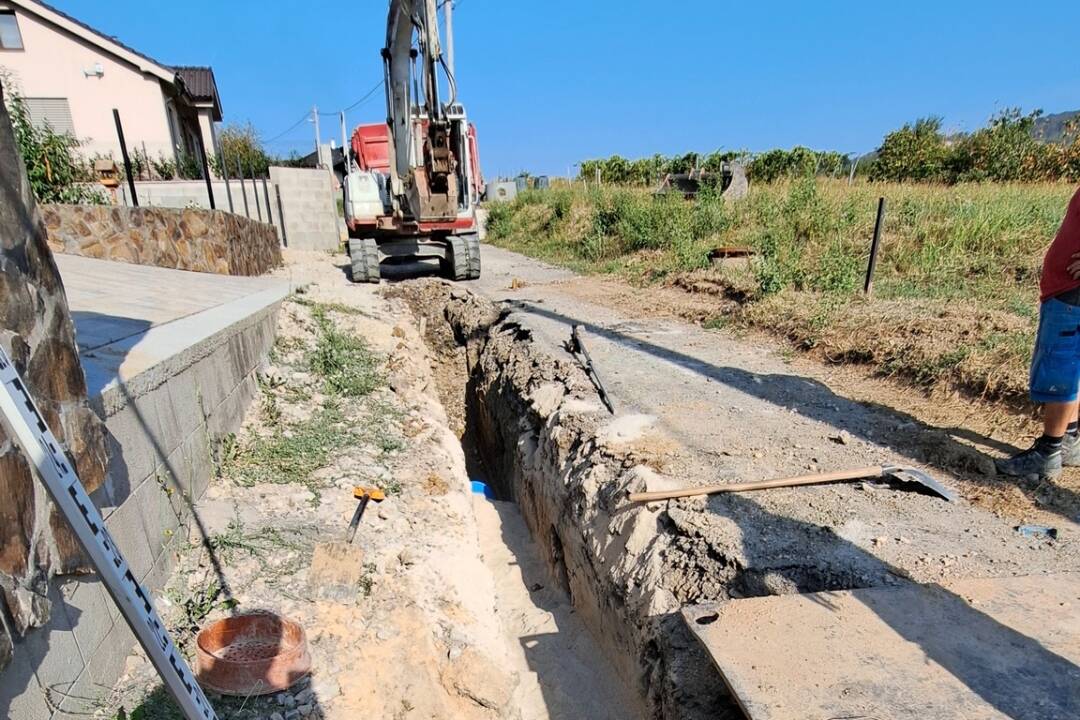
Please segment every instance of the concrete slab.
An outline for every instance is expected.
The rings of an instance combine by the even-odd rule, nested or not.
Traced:
[[[700,638],[749,720],[790,720],[806,718],[888,718],[892,720],[955,719],[1067,720],[1080,708],[1080,613],[1074,611],[1080,601],[1080,573],[956,581],[944,586],[905,585],[845,591],[755,598],[687,607],[682,611],[690,630]]]
[[[132,379],[285,297],[290,289],[288,282],[278,279],[223,276],[112,262],[59,254],[55,258],[63,279],[77,334],[77,339],[91,397],[102,394],[108,388]]]

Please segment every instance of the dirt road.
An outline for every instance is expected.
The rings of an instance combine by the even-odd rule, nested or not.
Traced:
[[[708,330],[679,319],[687,295],[664,288],[639,289],[601,278],[585,278],[508,251],[485,245],[483,279],[466,285],[491,299],[513,303],[517,317],[557,354],[575,322],[584,325],[588,347],[620,413],[632,410],[655,418],[656,426],[696,452],[695,464],[713,478],[748,480],[881,463],[922,465],[958,488],[968,500],[1015,522],[1037,522],[1057,526],[1080,521],[1080,492],[1072,474],[1056,484],[1032,485],[994,477],[990,454],[1009,452],[1014,447],[998,438],[1026,423],[1013,417],[1003,432],[991,433],[985,418],[995,414],[958,400],[942,402],[850,370],[830,368],[799,358],[772,342]]]

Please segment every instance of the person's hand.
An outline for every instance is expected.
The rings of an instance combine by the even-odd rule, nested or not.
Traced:
[[[1070,263],[1067,267],[1067,271],[1072,278],[1076,279],[1080,279],[1080,252],[1072,254]]]

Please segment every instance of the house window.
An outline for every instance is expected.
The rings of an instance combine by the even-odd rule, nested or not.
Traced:
[[[0,10],[0,49],[11,50],[19,50],[23,49],[23,44],[16,17],[13,11],[6,11]]]
[[[40,128],[47,126],[51,127],[53,131],[59,134],[68,134],[75,138],[75,131],[69,104],[67,98],[24,98],[24,104],[33,125]]]

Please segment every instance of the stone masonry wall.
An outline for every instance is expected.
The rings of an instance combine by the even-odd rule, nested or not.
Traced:
[[[103,425],[88,405],[86,385],[79,358],[64,288],[46,241],[46,231],[36,208],[5,107],[0,100],[0,344],[11,357],[52,430],[64,446],[88,491],[93,492],[104,484],[107,460]],[[0,606],[6,606],[6,612],[0,611],[0,670],[12,661],[13,641],[48,623],[52,609],[48,591],[50,575],[85,571],[88,567],[73,532],[49,500],[43,487],[36,482],[24,454],[0,425]]]
[[[273,226],[222,211],[152,207],[136,208],[103,206],[45,205],[42,209],[50,247],[56,252],[130,263],[228,275],[260,275],[281,264],[281,253],[276,231]]]

